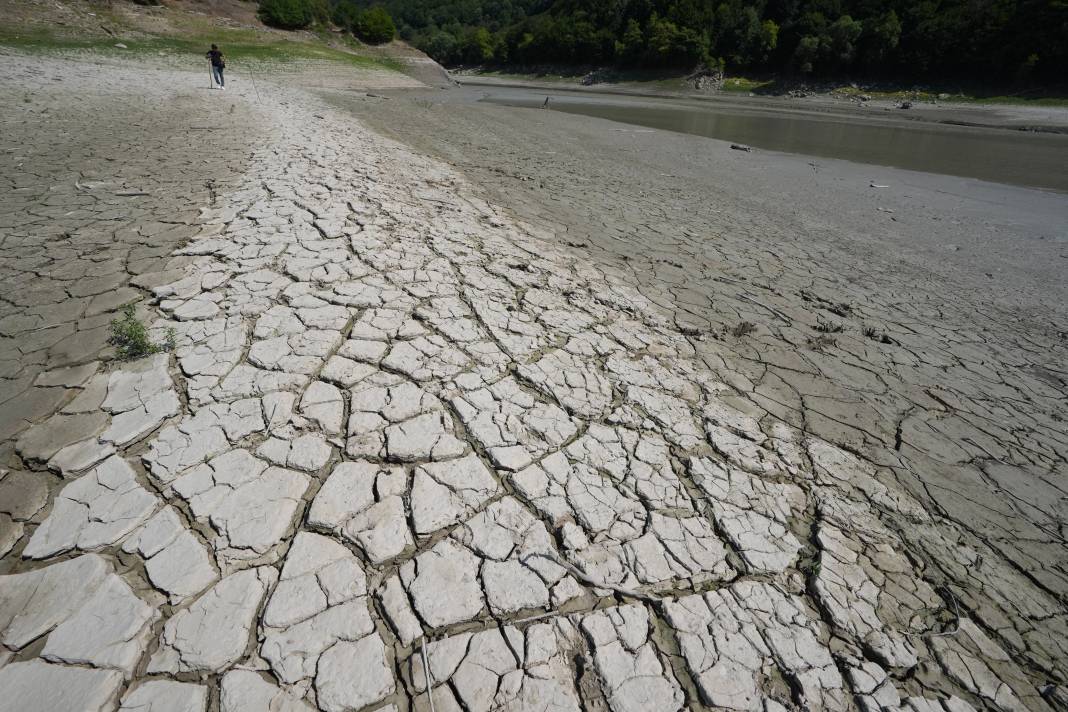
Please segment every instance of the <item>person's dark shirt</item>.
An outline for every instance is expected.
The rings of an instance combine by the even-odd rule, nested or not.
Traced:
[[[210,60],[213,66],[223,66],[222,52],[218,50],[210,50],[207,52],[207,56]]]

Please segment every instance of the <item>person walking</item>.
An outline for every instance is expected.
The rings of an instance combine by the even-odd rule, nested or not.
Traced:
[[[225,61],[222,53],[216,44],[212,44],[210,50],[205,54],[210,62],[211,66],[212,75],[215,81],[219,86],[220,89],[225,89],[224,78]]]

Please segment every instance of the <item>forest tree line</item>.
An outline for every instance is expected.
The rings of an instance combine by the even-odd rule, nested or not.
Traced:
[[[396,23],[400,36],[447,66],[463,65],[532,66],[551,65],[689,69],[702,65],[734,71],[817,77],[865,76],[918,80],[960,78],[996,81],[1014,80],[1065,83],[1068,73],[1068,0],[337,0],[334,7],[359,12],[375,6],[384,8]]]
[[[396,28],[388,11],[380,5],[365,7],[352,0],[260,0],[258,14],[265,24],[283,29],[294,30],[331,24],[348,31],[368,44],[381,44],[393,40],[396,35]]]

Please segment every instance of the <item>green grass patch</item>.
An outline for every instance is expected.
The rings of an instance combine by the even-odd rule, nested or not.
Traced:
[[[153,354],[173,350],[175,346],[176,335],[173,328],[169,328],[166,333],[165,341],[161,343],[156,343],[151,340],[148,329],[136,316],[135,306],[131,305],[123,309],[123,318],[113,319],[110,323],[109,343],[116,347],[116,354],[119,359],[126,360],[134,359]]]
[[[583,75],[579,74],[567,74],[533,73],[527,74],[516,72],[493,70],[480,70],[472,72],[462,72],[455,74],[462,79],[464,76],[485,77],[504,80],[519,81],[530,81],[535,80],[542,83],[574,84],[579,82]]]
[[[817,93],[847,98],[865,96],[873,100],[896,102],[910,101],[920,103],[998,104],[1020,106],[1039,106],[1062,107],[1068,106],[1068,90],[1053,89],[1014,91],[990,87],[965,86],[959,87],[936,86],[919,89],[889,84],[864,86],[850,83],[822,82],[807,83],[779,78],[756,78],[733,76],[724,79],[723,90],[727,92],[755,94],[769,96],[785,94],[792,90],[806,88]]]
[[[229,62],[238,63],[271,64],[308,61],[333,62],[354,67],[383,69],[399,71],[401,64],[394,60],[357,53],[357,47],[347,50],[318,43],[280,37],[272,33],[223,28],[203,36],[171,37],[152,36],[73,38],[39,30],[15,32],[7,29],[0,29],[0,45],[9,47],[28,53],[56,54],[85,52],[112,57],[194,57],[199,62],[212,42],[219,44]],[[120,42],[125,48],[116,47]]]
[[[843,96],[855,96],[866,95],[872,99],[898,102],[903,101],[955,103],[968,104],[990,104],[1062,107],[1068,106],[1068,96],[1038,90],[1002,93],[997,90],[955,89],[926,89],[920,90],[899,88],[893,89],[866,89],[847,85],[834,88],[831,93]]]
[[[757,93],[768,89],[775,83],[771,80],[761,80],[744,77],[726,77],[723,83],[722,90],[727,92],[746,93]]]

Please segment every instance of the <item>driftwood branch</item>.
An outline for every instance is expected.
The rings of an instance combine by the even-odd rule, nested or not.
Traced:
[[[524,560],[536,556],[548,559],[565,570],[576,578],[596,588],[607,589],[626,597],[635,598],[652,603],[658,603],[659,599],[650,595],[624,587],[597,580],[561,558],[555,551],[550,550],[543,552],[533,552],[527,555]]]

